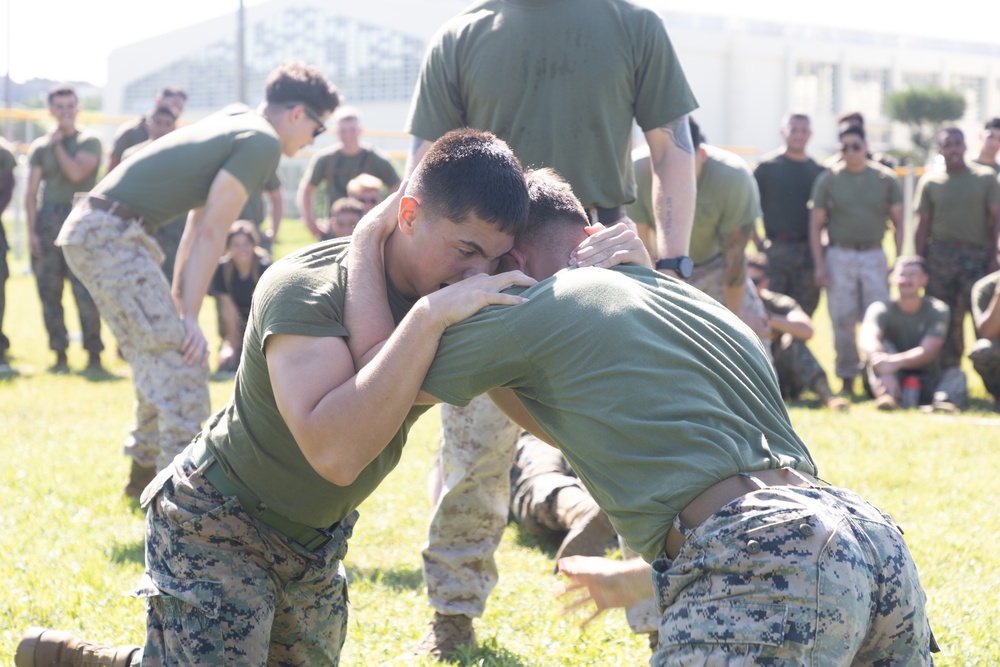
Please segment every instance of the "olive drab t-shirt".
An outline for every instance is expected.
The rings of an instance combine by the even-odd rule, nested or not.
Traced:
[[[447,22],[431,40],[411,103],[406,132],[432,142],[450,130],[468,126],[492,132],[507,142],[524,167],[552,167],[566,179],[584,206],[616,207],[635,200],[631,158],[633,116],[643,132],[663,127],[698,107],[661,18],[652,10],[621,0],[481,0]]]
[[[887,341],[899,352],[916,348],[924,337],[945,338],[949,324],[950,309],[945,303],[935,298],[924,296],[919,311],[912,313],[903,312],[896,301],[881,301],[873,303],[864,314],[865,326],[876,326],[882,333],[882,340]],[[940,370],[940,354],[924,368],[933,373]]]
[[[205,205],[210,187],[219,171],[224,170],[240,181],[249,194],[259,189],[276,170],[281,156],[281,145],[275,129],[263,116],[253,111],[234,115],[214,114],[198,122],[176,130],[151,143],[105,177],[92,192],[120,202],[135,211],[153,228],[161,226],[192,209]]]
[[[39,167],[42,171],[41,194],[41,203],[52,205],[72,205],[76,192],[86,192],[92,189],[96,183],[99,166],[86,178],[78,183],[71,182],[63,172],[59,164],[54,147],[50,145],[50,135],[45,135],[32,142],[29,152],[29,163],[31,167]],[[101,158],[101,142],[96,135],[86,130],[80,129],[72,136],[62,138],[62,144],[68,154],[73,157],[79,152],[91,153]]]
[[[120,160],[124,157],[127,150],[137,145],[149,140],[146,115],[142,115],[120,126],[116,132],[111,153],[111,157],[116,157]]]
[[[881,243],[885,235],[891,207],[902,202],[902,191],[893,171],[873,161],[868,161],[865,169],[860,172],[848,171],[844,163],[840,162],[821,173],[816,179],[809,204],[812,209],[825,209],[827,216],[827,228],[831,244],[846,244],[857,245]]]
[[[554,440],[625,541],[648,561],[658,557],[674,516],[709,485],[740,472],[788,465],[813,474],[816,470],[808,451],[791,426],[773,370],[757,336],[718,302],[680,281],[632,264],[606,269],[567,269],[525,290],[510,290],[530,299],[516,306],[487,308],[446,330],[422,389],[451,404],[466,405],[473,397],[499,386],[513,389],[542,429]]]
[[[232,481],[253,493],[271,509],[296,522],[318,528],[329,526],[351,513],[398,463],[409,428],[429,406],[414,407],[397,433],[380,454],[349,485],[339,486],[326,481],[309,465],[278,410],[272,389],[264,346],[269,336],[282,335],[347,337],[343,319],[349,239],[337,239],[312,245],[272,264],[262,276],[255,290],[240,364],[231,401],[211,418],[201,435]],[[397,324],[412,305],[387,284],[390,306]]]
[[[0,177],[5,172],[15,169],[17,162],[14,153],[14,149],[7,141],[0,137]],[[0,253],[7,252],[8,247],[2,222],[0,222]],[[13,193],[1,189],[6,185],[0,178],[0,209],[2,209],[2,201],[8,201]]]
[[[980,318],[989,306],[995,292],[998,281],[1000,281],[1000,270],[986,276],[974,283],[971,293],[971,311],[974,318]],[[1000,343],[1000,336],[995,341]]]
[[[737,155],[711,145],[702,145],[707,154],[697,181],[696,203],[689,250],[689,256],[696,265],[706,262],[720,253],[722,249],[721,240],[728,233],[739,229],[752,227],[761,216],[759,195],[756,182],[746,162]]]
[[[363,173],[372,175],[380,179],[387,188],[395,188],[401,180],[394,166],[379,150],[365,146],[359,154],[348,156],[342,152],[342,146],[338,144],[330,149],[314,154],[302,178],[315,187],[325,186],[328,204],[325,209],[328,213],[330,205],[339,198],[347,196],[347,185],[354,178]]]
[[[930,213],[929,242],[970,244],[987,248],[993,247],[994,238],[989,211],[990,206],[1000,203],[1000,182],[992,169],[970,162],[967,169],[953,174],[946,171],[928,171],[921,178],[917,186],[915,199],[919,213]]]

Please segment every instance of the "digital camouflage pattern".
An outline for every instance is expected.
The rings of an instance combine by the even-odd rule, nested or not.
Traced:
[[[988,248],[959,247],[940,243],[932,243],[928,246],[926,258],[929,276],[925,294],[939,299],[949,306],[951,312],[948,332],[941,350],[941,361],[944,368],[960,365],[964,351],[964,326],[966,315],[971,310],[971,291],[974,284],[989,273],[988,267],[991,253]]]
[[[826,249],[827,283],[827,303],[834,335],[836,377],[851,380],[858,375],[860,360],[856,339],[856,328],[862,321],[868,306],[877,301],[889,301],[887,258],[882,249],[856,250],[831,246]]]
[[[805,241],[772,241],[765,251],[768,258],[768,275],[770,279],[770,290],[792,297],[811,318],[819,304],[820,288],[815,284],[814,275],[815,267],[807,240]]]
[[[117,216],[80,205],[71,214],[59,237],[68,265],[89,288],[98,308],[115,335],[124,356],[131,366],[136,397],[136,426],[126,451],[140,466],[165,468],[199,432],[202,422],[209,416],[210,402],[206,369],[199,364],[187,365],[180,351],[184,329],[160,265],[164,256],[156,243],[135,220],[126,221]]]
[[[330,530],[331,542],[311,552],[251,516],[236,499],[223,496],[202,475],[206,467],[215,463],[212,458],[199,466],[192,454],[193,446],[169,468],[161,473],[143,494],[143,505],[148,507],[146,526],[146,571],[134,594],[147,600],[147,636],[141,664],[145,666],[170,664],[207,665],[231,664],[338,665],[347,630],[348,606],[347,578],[342,562],[358,515],[356,511]]]
[[[41,248],[41,257],[31,256],[31,266],[34,274],[41,303],[44,323],[49,339],[49,349],[63,353],[68,347],[69,341],[62,302],[65,281],[69,280],[79,315],[84,349],[92,353],[100,353],[104,348],[100,334],[100,316],[96,305],[87,289],[68,266],[62,249],[55,245],[56,238],[70,211],[70,206],[43,205],[37,213],[35,228]]]
[[[424,573],[430,603],[436,611],[449,615],[481,616],[498,576],[494,554],[502,537],[508,518],[510,474],[520,428],[502,413],[486,395],[480,395],[464,408],[443,404],[441,408],[442,435],[439,459],[443,487],[432,515],[427,546],[423,551]]]
[[[687,665],[892,665],[896,667],[930,664],[930,629],[924,607],[926,599],[914,563],[892,519],[850,491],[829,487],[781,487],[754,491],[728,504],[693,531],[674,521],[687,539],[674,562],[664,558],[653,562],[653,585],[662,613],[659,631],[660,645],[651,662],[656,667]]]

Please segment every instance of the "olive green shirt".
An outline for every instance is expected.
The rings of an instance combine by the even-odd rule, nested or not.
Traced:
[[[995,292],[998,281],[1000,281],[1000,270],[986,276],[975,282],[971,291],[971,311],[975,319],[980,318],[987,310]],[[1000,344],[1000,337],[993,339]]]
[[[658,556],[675,515],[700,493],[716,482],[741,472],[788,465],[813,474],[816,468],[805,445],[792,429],[772,368],[757,336],[722,305],[687,284],[634,264],[605,269],[567,269],[519,293],[530,301],[514,306],[488,308],[447,329],[424,383],[424,391],[450,403],[464,406],[474,397],[495,387],[513,388],[533,418],[561,449],[582,481],[628,544],[649,562]]]
[[[342,146],[338,144],[330,149],[316,153],[309,163],[303,176],[304,180],[311,185],[325,188],[328,202],[324,215],[328,215],[330,206],[338,199],[347,196],[347,186],[350,181],[362,173],[369,174],[380,179],[387,188],[395,188],[401,180],[394,166],[379,150],[364,145],[360,153],[350,156],[345,155],[342,150]]]
[[[864,315],[864,327],[874,327],[880,331],[882,340],[891,343],[897,352],[901,352],[918,347],[925,337],[945,338],[949,325],[950,309],[945,303],[933,297],[924,296],[919,311],[912,313],[903,312],[896,301],[878,301],[869,306]],[[940,354],[921,369],[933,374],[941,370]]]
[[[216,176],[223,169],[238,180],[249,194],[259,189],[276,170],[281,156],[281,143],[272,125],[256,111],[233,115],[215,114],[193,124],[176,130],[151,143],[109,174],[98,184],[93,193],[118,201],[134,210],[153,228],[164,225],[183,213],[203,206]]]
[[[111,153],[111,157],[116,157],[120,160],[124,158],[127,150],[137,145],[149,140],[148,128],[146,123],[147,119],[145,114],[123,124],[117,129]]]
[[[995,239],[990,213],[990,207],[1000,202],[1000,183],[994,170],[977,163],[969,163],[967,169],[954,173],[943,171],[927,171],[917,184],[916,197],[918,212],[931,214],[928,238],[931,242],[969,244],[989,248],[994,248]]]
[[[902,202],[902,192],[894,172],[890,169],[873,161],[868,161],[865,169],[859,172],[849,172],[843,162],[834,165],[820,174],[814,184],[809,204],[810,208],[826,210],[827,217],[827,228],[831,244],[847,244],[851,245],[880,244],[884,238],[891,207]]]
[[[720,253],[722,239],[727,233],[743,228],[751,228],[761,216],[760,203],[757,184],[746,162],[735,154],[711,145],[703,145],[707,155],[697,180],[696,204],[689,253],[694,264],[706,262]]]
[[[351,513],[398,463],[409,428],[428,406],[415,407],[387,446],[349,485],[339,486],[325,480],[309,464],[279,412],[272,389],[265,351],[268,337],[278,335],[348,337],[343,323],[346,282],[346,262],[350,239],[337,239],[311,245],[276,262],[263,273],[254,293],[241,360],[231,401],[211,418],[201,435],[232,481],[262,500],[269,508],[294,521],[318,528],[329,526]],[[412,305],[388,283],[389,304],[397,324]]]
[[[59,163],[54,148],[50,143],[50,135],[45,135],[32,142],[29,152],[29,163],[32,168],[40,168],[42,173],[41,194],[41,205],[72,205],[76,192],[87,192],[93,188],[97,180],[98,164],[88,176],[78,183],[73,183],[65,176]],[[62,141],[63,147],[70,156],[74,156],[79,152],[89,153],[101,157],[101,142],[96,135],[86,130],[80,129],[72,136],[64,137]]]

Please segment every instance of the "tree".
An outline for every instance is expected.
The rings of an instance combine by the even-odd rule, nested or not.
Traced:
[[[925,158],[931,151],[934,134],[943,123],[962,118],[965,112],[966,102],[964,95],[958,92],[929,87],[910,89],[891,93],[886,98],[886,113],[892,119],[909,125],[912,142],[921,150]]]

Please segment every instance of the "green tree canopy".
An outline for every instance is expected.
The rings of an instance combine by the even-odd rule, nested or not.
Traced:
[[[932,88],[915,88],[892,93],[886,97],[886,113],[892,119],[908,125],[913,143],[927,156],[932,148],[934,134],[942,124],[962,118],[965,112],[966,105],[965,96],[961,92]]]

